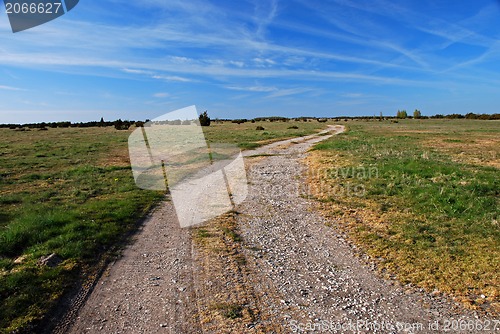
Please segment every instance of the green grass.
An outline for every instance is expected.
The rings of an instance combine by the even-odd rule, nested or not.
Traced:
[[[126,153],[128,132],[119,132],[109,128],[96,129],[53,129],[42,132],[35,131],[19,132],[4,129],[0,131],[1,144],[0,151],[0,213],[0,328],[7,331],[23,327],[32,321],[39,320],[75,280],[83,267],[95,264],[98,256],[121,240],[125,234],[133,229],[138,219],[146,213],[155,202],[162,198],[161,193],[140,190],[135,187]],[[65,260],[58,268],[43,268],[36,265],[38,258],[55,252]],[[15,264],[16,259],[23,260]]]
[[[217,310],[221,312],[223,316],[229,319],[234,319],[241,318],[243,317],[242,310],[243,312],[243,308],[242,306],[237,304],[221,303],[216,303],[218,304],[213,305],[213,309]]]
[[[163,193],[143,190],[136,187],[131,172],[127,146],[130,131],[117,131],[112,128],[67,128],[44,131],[14,131],[0,128],[0,332],[24,328],[32,322],[39,321],[50,308],[56,304],[58,299],[78,278],[98,261],[99,256],[123,241],[124,236],[136,228],[136,223],[155,203],[163,198]],[[326,126],[317,122],[299,123],[292,122],[258,123],[266,128],[266,134],[255,130],[257,123],[234,124],[214,124],[203,129],[210,143],[233,143],[242,148],[253,148],[269,141],[311,133]],[[56,268],[39,267],[36,263],[38,258],[55,252],[65,261]],[[205,238],[210,235],[200,231],[199,238]],[[295,124],[300,129],[286,129]]]
[[[470,305],[480,304],[494,312],[498,312],[500,293],[500,245],[499,208],[500,174],[497,157],[500,149],[500,123],[492,121],[408,120],[393,124],[386,122],[354,122],[349,124],[349,132],[316,145],[323,161],[322,166],[334,171],[340,163],[344,169],[376,168],[377,173],[355,175],[329,172],[330,178],[323,179],[331,189],[356,185],[365,190],[360,194],[327,192],[320,198],[326,210],[344,218],[352,237],[374,258],[379,258],[381,267],[396,275],[403,283],[413,283],[431,290],[436,289],[457,296]],[[354,210],[355,214],[349,216],[344,213],[348,209]],[[487,298],[479,298],[482,293]]]
[[[292,121],[286,122],[257,122],[253,123],[249,122],[238,124],[227,122],[220,124],[213,123],[210,127],[203,127],[204,133],[209,143],[230,143],[235,144],[242,149],[252,149],[277,140],[298,137],[308,135],[316,132],[326,127],[325,123],[320,123],[316,121],[310,122],[298,122]],[[256,130],[257,126],[262,126],[266,131]],[[297,130],[290,127],[297,126]]]

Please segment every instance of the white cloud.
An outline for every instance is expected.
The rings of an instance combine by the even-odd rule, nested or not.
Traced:
[[[275,87],[263,86],[249,86],[245,87],[239,86],[226,86],[225,88],[232,90],[244,91],[257,92],[271,92],[279,90]]]
[[[157,75],[153,75],[152,78],[162,80],[172,81],[183,82],[192,82],[193,80],[188,78],[177,76],[173,76]]]
[[[245,66],[245,63],[241,61],[230,61],[229,63],[232,65],[239,67],[240,67],[240,68]]]
[[[17,91],[24,91],[24,89],[19,88],[10,86],[0,85],[0,89],[2,90]]]
[[[274,92],[267,97],[270,98],[281,97],[286,96],[300,94],[311,91],[313,90],[310,88],[292,88],[290,89],[284,89]]]
[[[170,96],[170,94],[165,92],[161,92],[153,94],[153,97],[160,98],[164,98]]]
[[[122,71],[127,73],[138,74],[152,75],[153,73],[150,71],[141,70],[137,69],[133,69],[123,68]]]

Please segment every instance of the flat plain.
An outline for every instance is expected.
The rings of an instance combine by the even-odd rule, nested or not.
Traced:
[[[452,296],[472,309],[484,309],[497,314],[500,310],[500,210],[500,124],[496,121],[461,120],[419,120],[412,119],[395,122],[348,122],[349,131],[333,139],[318,144],[308,159],[310,180],[312,187],[311,196],[317,200],[323,213],[347,231],[350,237],[371,259],[385,276],[397,278],[400,282],[425,289],[437,295],[442,294]]]
[[[452,296],[468,307],[498,315],[500,292],[500,244],[499,209],[500,127],[498,121],[458,120],[427,120],[341,121],[348,131],[316,145],[304,162],[310,167],[307,176],[310,188],[307,196],[315,201],[328,222],[346,232],[350,241],[358,246],[360,254],[367,254],[381,274],[438,295]],[[164,197],[165,193],[141,190],[135,186],[128,156],[127,139],[133,129],[122,131],[107,128],[62,128],[25,131],[0,129],[0,328],[4,331],[28,329],[56,305],[64,293],[83,278],[102,257],[116,254],[132,232],[137,230],[142,217]],[[209,143],[233,143],[244,149],[254,148],[276,140],[303,136],[325,128],[326,124],[317,122],[276,122],[214,123],[203,130]],[[240,237],[232,219],[230,227],[223,226],[219,232],[199,228],[193,233],[197,241],[220,234],[234,241]],[[38,266],[39,259],[55,252],[62,262],[56,267]],[[244,258],[237,263],[244,266]]]
[[[124,242],[138,227],[138,223],[154,205],[164,198],[165,193],[142,190],[135,185],[132,175],[127,145],[129,135],[134,129],[119,131],[111,127],[95,127],[91,128],[50,128],[45,131],[34,129],[27,131],[0,129],[0,326],[3,331],[26,328],[42,319],[49,309],[55,306],[63,294],[92,270],[104,255],[112,256]],[[325,127],[324,123],[313,122],[214,123],[205,129],[205,135],[209,143],[219,142],[236,144],[243,149],[256,147],[275,140],[306,135]],[[53,253],[63,262],[54,267],[40,266],[37,261]],[[260,124],[265,130],[255,130]]]

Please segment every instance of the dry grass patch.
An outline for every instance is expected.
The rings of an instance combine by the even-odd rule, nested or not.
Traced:
[[[192,233],[195,244],[195,258],[198,265],[195,274],[197,278],[197,301],[203,328],[207,331],[221,333],[243,333],[255,327],[255,333],[264,333],[268,332],[264,326],[257,324],[260,314],[258,303],[248,278],[248,271],[245,257],[242,251],[241,238],[238,232],[236,220],[237,212],[231,212],[206,223],[202,227],[194,228]]]
[[[466,128],[469,134],[466,142],[462,143],[461,150],[470,156],[479,153],[467,143],[481,142],[485,132],[489,137],[498,136],[499,130],[490,122],[444,122],[434,121],[414,123],[409,121],[402,124],[359,123],[352,125],[348,135],[335,137],[318,145],[308,158],[311,196],[316,198],[324,214],[349,234],[352,240],[377,263],[380,270],[389,276],[396,277],[404,284],[411,283],[435,293],[439,291],[454,297],[469,307],[495,314],[500,313],[500,230],[498,225],[499,213],[499,170],[488,165],[492,160],[487,156],[483,158],[484,164],[457,162],[449,152],[435,144],[453,138],[454,133]],[[416,124],[422,128],[428,126],[428,131],[403,131]],[[377,173],[365,173],[371,167],[377,168]]]

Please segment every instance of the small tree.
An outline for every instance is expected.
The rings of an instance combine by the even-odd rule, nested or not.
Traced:
[[[207,111],[204,111],[199,117],[200,125],[203,126],[210,126],[211,121],[209,116],[208,115]]]
[[[415,109],[414,113],[413,111],[413,118],[418,119],[420,119],[422,117],[421,113],[418,109]]]
[[[403,119],[407,118],[407,114],[406,110],[398,110],[397,114],[397,118],[402,119]]]
[[[121,121],[123,120],[119,119],[114,122],[114,126],[116,130],[128,130],[130,126],[130,122],[126,121]]]
[[[119,120],[114,121],[114,126],[116,130],[122,130],[123,122],[121,119],[117,119]]]

